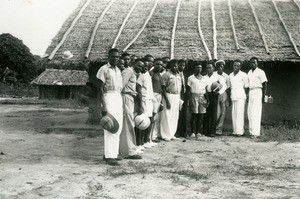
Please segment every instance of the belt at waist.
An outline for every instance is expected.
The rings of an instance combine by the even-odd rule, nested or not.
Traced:
[[[254,88],[250,88],[250,90],[263,89],[260,87],[252,87]]]
[[[122,92],[121,94],[123,95],[128,94],[126,95],[130,95],[134,97],[135,97],[137,93],[131,92]]]
[[[107,90],[109,91],[105,91],[105,93],[120,93],[120,91],[114,90]]]
[[[178,92],[172,92],[166,91],[167,93],[172,94],[181,94]]]

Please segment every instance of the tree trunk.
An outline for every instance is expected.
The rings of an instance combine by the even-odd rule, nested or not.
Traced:
[[[96,75],[98,71],[102,64],[98,62],[89,62],[88,65],[87,70],[89,77],[89,82],[93,84],[91,85],[94,86],[93,93],[94,91],[94,95],[90,96],[89,97],[89,106],[87,124],[98,124],[100,123],[101,115],[101,107],[99,93],[99,81],[96,77]]]

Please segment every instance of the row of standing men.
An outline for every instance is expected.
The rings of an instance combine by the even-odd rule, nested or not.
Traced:
[[[119,130],[115,134],[104,129],[104,158],[108,165],[118,165],[119,155],[125,158],[134,159],[142,159],[140,155],[145,149],[153,147],[161,140],[167,141],[180,139],[178,137],[198,137],[203,135],[211,137],[221,135],[227,106],[232,105],[233,134],[239,136],[244,135],[244,113],[246,98],[248,102],[249,133],[253,138],[260,135],[261,112],[267,85],[267,79],[264,71],[258,68],[258,60],[255,56],[250,59],[251,70],[247,74],[241,71],[241,61],[237,60],[233,61],[233,72],[228,76],[223,70],[226,63],[222,60],[207,62],[206,67],[206,75],[202,75],[202,66],[200,62],[195,62],[192,75],[188,76],[184,72],[187,61],[164,58],[155,58],[150,54],[139,60],[135,55],[131,55],[125,52],[120,56],[118,49],[110,49],[108,53],[108,63],[100,68],[96,75],[99,80],[100,96],[103,116],[109,113],[119,122]],[[135,128],[134,116],[142,114],[150,118],[151,124],[145,131]],[[191,114],[190,124],[191,130],[188,134],[185,123],[188,107]]]

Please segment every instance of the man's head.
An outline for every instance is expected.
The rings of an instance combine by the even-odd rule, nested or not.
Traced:
[[[163,66],[163,62],[162,59],[156,58],[154,61],[154,67],[153,71],[159,73],[157,72],[161,72]]]
[[[250,58],[250,66],[252,70],[256,69],[258,65],[258,58],[257,57],[254,57]]]
[[[125,67],[124,64],[125,62],[123,58],[120,58],[118,61],[117,67],[122,71],[122,69],[123,71]]]
[[[170,58],[168,57],[164,57],[162,58],[163,62],[163,69],[166,70],[166,67],[168,63],[170,60]]]
[[[133,67],[136,73],[140,73],[142,70],[144,66],[144,62],[140,59],[136,59],[134,63],[133,62]]]
[[[121,57],[124,61],[124,66],[125,68],[129,67],[131,63],[129,62],[131,61],[130,54],[126,52],[122,53]]]
[[[209,61],[206,65],[206,71],[208,75],[211,75],[213,73],[214,69],[213,62]]]
[[[178,73],[178,64],[177,60],[173,59],[169,62],[168,61],[167,68],[168,69],[173,73],[175,74]]]
[[[236,73],[240,71],[241,67],[241,60],[237,59],[238,60],[234,60],[233,65],[233,71]]]
[[[115,48],[113,48],[109,50],[108,55],[108,62],[109,62],[111,66],[116,67],[118,63],[119,57],[119,50]]]
[[[222,73],[225,65],[225,61],[223,60],[218,60],[217,62],[216,60],[215,67],[216,65],[216,70],[220,73]]]
[[[202,67],[201,62],[197,62],[199,61],[195,62],[194,69],[194,74],[199,75],[201,73],[202,69]]]
[[[144,61],[145,65],[147,65],[149,71],[151,69],[153,65],[154,57],[152,55],[148,54],[146,56],[145,54]]]
[[[138,60],[138,57],[134,54],[133,53],[130,57],[131,59],[131,63],[134,63],[137,58]]]
[[[179,60],[178,61],[178,68],[179,72],[181,72],[185,69],[186,65],[186,64],[185,60],[181,59]]]

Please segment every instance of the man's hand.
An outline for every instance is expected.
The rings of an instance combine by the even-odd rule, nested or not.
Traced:
[[[263,95],[262,99],[262,103],[266,103],[265,98]]]
[[[171,108],[171,105],[169,101],[167,99],[166,104],[166,108],[169,109]]]
[[[102,117],[104,117],[107,113],[107,109],[108,108],[104,107],[102,109],[101,115],[102,113]]]
[[[139,107],[141,108],[138,108],[137,114],[139,115],[143,114],[144,110],[143,107]]]

